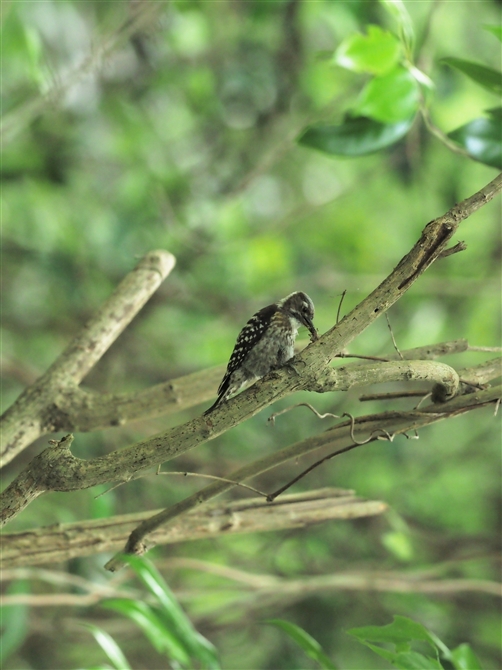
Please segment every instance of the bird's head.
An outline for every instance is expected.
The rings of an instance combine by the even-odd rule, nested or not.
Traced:
[[[305,292],[297,291],[289,295],[278,302],[278,306],[284,313],[298,321],[302,325],[308,328],[311,335],[311,341],[318,340],[318,335],[313,323],[314,313],[314,304],[310,297]]]

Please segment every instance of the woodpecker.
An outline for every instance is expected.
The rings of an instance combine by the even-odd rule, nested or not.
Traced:
[[[261,378],[271,371],[281,367],[294,356],[294,343],[299,327],[304,326],[308,328],[313,343],[318,336],[313,323],[314,305],[311,299],[306,293],[297,291],[273,304],[264,307],[251,317],[239,334],[223,378],[219,386],[216,402],[203,414],[207,415],[221,403],[249,384]]]

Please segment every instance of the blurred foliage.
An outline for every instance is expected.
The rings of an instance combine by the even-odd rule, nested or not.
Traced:
[[[333,56],[357,34],[388,41],[387,62],[394,62],[396,22],[381,3],[360,1],[270,2],[23,2],[3,3],[2,67],[3,151],[2,167],[2,311],[3,409],[10,405],[25,386],[42,373],[141,256],[150,249],[165,248],[177,256],[176,269],[84,382],[97,391],[131,391],[227,360],[239,329],[254,311],[296,289],[306,290],[316,303],[316,323],[321,333],[334,324],[340,295],[346,288],[345,313],[373,289],[407,252],[426,223],[483,186],[495,175],[494,169],[453,152],[425,129],[418,117],[389,149],[356,159],[334,158],[296,144],[305,129],[319,123],[339,124],[354,105],[369,75],[341,68]],[[346,636],[348,627],[387,623],[392,614],[410,616],[438,634],[452,648],[466,641],[476,649],[484,668],[500,667],[500,608],[495,597],[480,593],[424,594],[329,591],[291,597],[280,593],[261,600],[248,586],[205,571],[171,565],[167,557],[203,559],[223,567],[292,578],[355,569],[434,569],[439,576],[497,580],[496,552],[500,547],[500,437],[491,408],[422,431],[419,442],[402,438],[354,450],[301,482],[302,489],[331,485],[355,489],[359,495],[386,501],[393,511],[386,516],[267,535],[241,536],[156,549],[155,560],[200,631],[220,650],[222,668],[304,668],[280,631],[258,624],[266,618],[285,617],[311,634],[339,668],[380,668],[385,662]],[[492,202],[461,225],[467,251],[436,263],[388,314],[400,349],[464,337],[475,345],[494,346],[500,339],[500,202]],[[495,0],[461,3],[430,2],[406,3],[411,25],[401,24],[400,42],[435,86],[430,112],[435,125],[448,134],[481,118],[494,104],[493,92],[452,66],[451,59],[468,60],[494,71],[500,63],[500,44],[496,38],[501,9]],[[97,624],[113,635],[133,668],[165,668],[165,661],[123,617],[67,607],[6,610],[4,625],[11,653],[4,670],[79,667],[103,661],[81,621]],[[17,529],[167,506],[197,489],[196,479],[150,478],[130,482],[95,500],[96,490],[40,497],[8,528]],[[325,425],[302,408],[269,427],[263,414],[183,457],[172,467],[223,476],[242,463],[322,430]],[[75,437],[75,455],[90,458],[109,452],[196,415],[203,407],[180,415]],[[387,325],[380,319],[352,344],[351,352],[375,356],[393,349]],[[380,404],[359,406],[356,393],[321,397],[304,394],[321,411],[364,413],[383,410]],[[110,580],[101,568],[107,557],[97,556],[56,567],[98,583]],[[260,489],[273,489],[297,471],[298,463],[261,476]],[[45,445],[44,437],[6,468],[6,483]],[[460,367],[479,362],[488,356],[474,353],[446,360]],[[148,18],[126,31],[136,11]],[[401,3],[384,3],[399,15]]]
[[[143,600],[117,599],[107,601],[104,606],[127,616],[137,624],[157,651],[166,656],[176,668],[191,668],[196,664],[209,670],[220,670],[216,649],[210,642],[196,631],[160,574],[150,561],[131,556],[128,562],[143,585],[156,602],[152,606]]]
[[[442,670],[446,667],[455,670],[482,670],[479,662],[471,648],[466,644],[461,644],[455,650],[450,650],[437,636],[422,625],[408,618],[400,616],[395,616],[393,622],[385,626],[368,626],[347,631],[383,658],[390,662],[392,666],[401,670],[408,670],[412,668],[435,668]],[[412,648],[416,642],[424,642],[425,654]],[[381,646],[382,642],[385,645],[394,645],[393,651]]]
[[[437,636],[422,625],[406,617],[395,616],[393,622],[384,626],[369,626],[351,629],[347,632],[387,661],[391,666],[400,670],[433,670],[482,670],[479,662],[469,645],[461,644],[455,650],[450,650]],[[274,625],[285,632],[307,655],[317,661],[319,669],[336,670],[335,666],[324,653],[317,640],[296,625],[284,620],[270,620],[265,622]],[[419,646],[420,651],[413,648]],[[392,644],[393,650],[388,649]]]

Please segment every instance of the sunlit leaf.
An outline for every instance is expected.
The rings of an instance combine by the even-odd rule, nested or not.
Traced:
[[[103,606],[123,614],[132,620],[139,626],[156,650],[160,653],[165,653],[171,658],[184,665],[188,665],[190,661],[190,653],[176,634],[163,624],[153,609],[145,603],[140,601],[123,599],[115,599],[104,602]]]
[[[365,72],[378,75],[386,72],[396,65],[401,56],[401,45],[398,39],[390,33],[374,25],[368,25],[367,34],[355,33],[350,35],[340,44],[335,53],[334,61],[337,65],[356,72]]]
[[[209,668],[219,668],[216,649],[210,642],[196,630],[172,593],[167,584],[156,568],[149,560],[129,555],[126,559],[143,583],[159,602],[161,615],[167,628],[171,630],[181,646],[186,650],[189,655],[194,657],[205,663]]]
[[[409,130],[413,122],[413,118],[394,124],[384,124],[365,117],[349,117],[341,125],[318,125],[308,127],[298,141],[302,145],[310,147],[332,155],[352,157],[361,156],[375,152],[393,144],[403,137]]]
[[[451,658],[456,670],[482,670],[481,664],[468,644],[461,644],[451,652]]]
[[[464,149],[474,158],[480,162],[502,170],[502,127],[499,119],[496,114],[492,114],[490,118],[482,118],[476,119],[457,129],[447,135]]]
[[[88,628],[111,662],[117,670],[131,670],[129,665],[121,649],[115,641],[107,632],[92,624],[82,624],[87,628]]]
[[[475,62],[457,58],[444,58],[440,61],[451,67],[460,71],[471,79],[491,92],[499,94],[502,92],[502,73],[498,71]]]
[[[304,630],[295,624],[288,621],[277,619],[265,620],[265,623],[270,624],[282,630],[301,647],[305,654],[319,663],[320,667],[326,670],[336,670],[336,667],[323,651],[319,642]]]
[[[409,118],[417,112],[420,100],[418,83],[414,76],[404,67],[398,67],[381,76],[373,78],[364,88],[356,105],[355,112],[360,115],[369,117],[381,122],[390,124],[399,122]]]
[[[390,531],[383,534],[381,539],[383,544],[387,550],[400,560],[405,561],[410,561],[414,554],[412,542],[411,543],[409,534],[401,531]]]
[[[492,25],[486,24],[481,27],[490,32],[494,35],[502,42],[502,24],[498,24]]]

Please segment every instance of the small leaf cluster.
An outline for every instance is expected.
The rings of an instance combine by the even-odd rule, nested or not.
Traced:
[[[431,670],[435,669],[440,670],[447,668],[453,670],[481,670],[481,666],[476,656],[468,644],[461,644],[452,651],[433,633],[419,623],[403,616],[393,616],[393,623],[383,626],[369,626],[351,629],[347,632],[387,661],[394,667],[403,670],[423,669]],[[412,644],[417,642],[426,643],[430,651],[421,653],[412,649]],[[393,646],[393,650],[385,649],[381,644]]]
[[[433,633],[419,623],[403,616],[393,616],[393,623],[383,626],[368,626],[352,629],[347,632],[399,670],[482,670],[478,659],[468,644],[462,644],[451,650]],[[274,619],[266,622],[285,632],[303,651],[306,655],[315,660],[323,670],[336,670],[336,666],[326,655],[317,641],[299,626],[284,620]],[[427,651],[417,651],[412,648],[413,643],[425,643]]]
[[[375,25],[367,25],[366,35],[358,32],[345,37],[333,55],[333,64],[361,75],[371,75],[341,124],[333,125],[320,124],[307,127],[299,139],[300,144],[317,149],[327,154],[354,157],[372,153],[394,144],[409,132],[418,113],[426,114],[435,88],[433,81],[413,63],[414,33],[412,23],[402,0],[381,0],[381,4],[395,21],[396,29],[392,32]],[[487,110],[487,117],[476,119],[448,134],[449,138],[472,158],[484,164],[502,169],[502,148],[501,107]],[[499,95],[502,89],[502,73],[483,65],[457,58],[444,58],[441,62],[458,70],[492,93]],[[485,26],[486,30],[500,38],[499,26]]]

